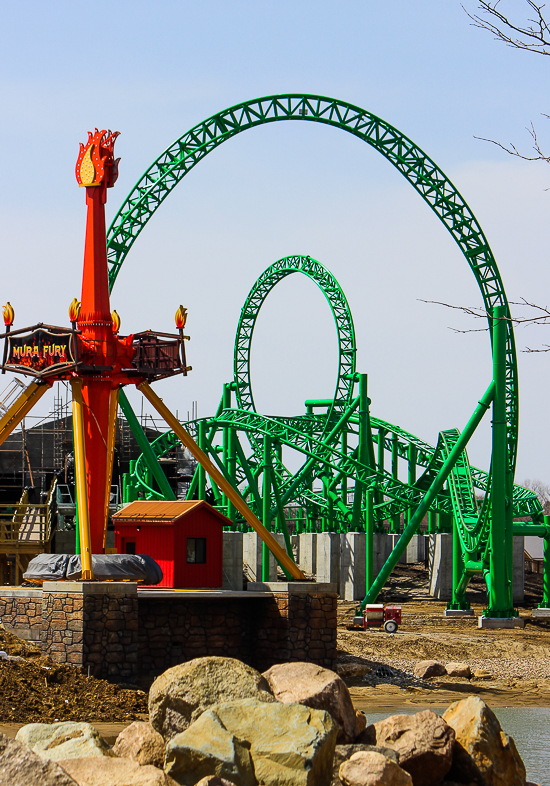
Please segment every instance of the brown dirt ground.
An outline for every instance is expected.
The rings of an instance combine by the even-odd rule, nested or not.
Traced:
[[[410,566],[398,566],[378,602],[402,604],[403,620],[398,632],[392,636],[378,629],[364,631],[353,627],[352,620],[357,603],[338,602],[338,663],[360,663],[369,670],[362,678],[346,679],[356,707],[367,711],[411,705],[445,706],[468,695],[478,695],[490,704],[497,706],[550,706],[550,621],[531,619],[531,611],[542,597],[542,575],[526,574],[526,601],[519,610],[526,623],[525,629],[499,630],[478,629],[478,618],[487,602],[482,581],[474,582],[468,597],[476,613],[473,618],[444,618],[445,603],[435,601],[428,596],[427,572],[422,564]],[[416,662],[430,659],[446,662],[457,661],[469,663],[472,670],[485,670],[488,675],[482,679],[461,679],[445,677],[419,681],[412,674]]]
[[[57,664],[49,658],[43,657],[39,650],[0,628],[0,649],[12,656],[21,656],[21,660],[0,660],[0,724],[12,723],[21,724],[34,722],[79,721],[112,723],[117,722],[127,723],[147,718],[147,695],[142,691],[128,688],[92,677],[88,678],[82,669],[69,665]]]

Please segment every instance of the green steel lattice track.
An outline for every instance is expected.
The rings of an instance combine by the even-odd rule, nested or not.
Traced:
[[[234,381],[226,389],[215,417],[187,424],[191,432],[260,515],[264,446],[268,444],[274,477],[270,501],[273,515],[283,527],[281,506],[290,502],[303,506],[310,518],[323,521],[323,528],[348,529],[359,509],[362,519],[368,515],[368,494],[374,494],[374,516],[377,524],[413,513],[461,436],[457,430],[441,432],[435,449],[397,426],[370,416],[367,405],[354,398],[354,386],[361,376],[355,373],[355,341],[352,318],[345,297],[333,276],[314,259],[297,255],[279,260],[262,274],[251,291],[241,313],[234,355]],[[444,224],[463,254],[476,279],[491,326],[494,307],[505,308],[505,407],[508,474],[513,478],[518,440],[518,393],[516,352],[508,304],[499,271],[484,233],[467,204],[438,166],[411,140],[386,121],[361,108],[336,99],[306,94],[282,94],[244,102],[218,113],[188,131],[159,156],[140,179],[116,215],[108,233],[109,274],[111,289],[131,247],[149,220],[182,178],[213,149],[242,131],[273,122],[289,120],[323,123],[351,133],[382,154],[409,182]],[[322,413],[285,418],[266,418],[255,411],[250,378],[250,348],[257,315],[267,295],[279,281],[294,272],[306,274],[320,286],[332,309],[339,339],[339,366],[335,394]],[[471,467],[463,450],[446,483],[433,502],[433,509],[453,516],[464,554],[486,553],[491,504],[491,473]],[[513,492],[514,515],[541,521],[541,507],[533,493],[516,485]],[[287,471],[280,452],[283,446],[303,454],[304,462],[297,473]],[[136,479],[151,497],[161,497],[149,480],[142,459],[136,466]],[[165,433],[152,446],[158,457],[175,448],[175,436]],[[414,467],[407,483],[397,479],[397,461],[405,459]],[[213,502],[223,507],[238,524],[227,500],[212,486]],[[196,494],[201,473],[196,473],[188,494]],[[389,452],[392,463],[391,473],[381,463]],[[230,390],[235,391],[237,407],[230,404]],[[485,498],[482,504],[476,499],[476,488]],[[245,450],[240,440],[246,435],[249,447]],[[358,447],[348,447],[349,442],[359,439]],[[416,467],[425,470],[416,480]],[[223,434],[223,445],[215,444]]]

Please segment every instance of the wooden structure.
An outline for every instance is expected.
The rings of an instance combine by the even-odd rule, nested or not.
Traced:
[[[10,505],[0,505],[0,584],[20,584],[24,573],[31,559],[39,553],[50,553],[52,537],[55,531],[52,512],[55,493],[56,479],[51,484],[47,503],[35,503],[29,500],[29,493],[26,488],[18,504]]]
[[[157,561],[163,571],[164,577],[160,586],[176,588],[189,588],[194,587],[213,588],[222,587],[223,542],[223,527],[232,525],[230,520],[204,501],[134,501],[113,515],[115,530],[115,546],[118,553],[147,554]]]

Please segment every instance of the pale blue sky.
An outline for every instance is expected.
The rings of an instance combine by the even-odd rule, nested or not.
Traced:
[[[547,264],[550,167],[517,161],[473,136],[489,137],[530,149],[525,127],[532,119],[550,141],[541,112],[548,111],[548,59],[511,50],[473,27],[456,0],[308,2],[57,2],[0,2],[0,227],[1,301],[11,300],[19,326],[40,320],[66,324],[68,304],[80,290],[85,206],[73,174],[79,143],[95,125],[119,130],[120,179],[109,193],[108,212],[110,219],[140,175],[174,139],[211,114],[241,100],[284,91],[320,93],[350,101],[388,120],[421,146],[454,182],[486,231],[511,300],[524,296],[545,305],[550,277]],[[125,330],[172,329],[174,311],[181,301],[189,310],[191,376],[157,386],[173,408],[185,413],[198,398],[200,415],[214,411],[224,382],[231,378],[234,334],[241,305],[256,277],[277,258],[292,253],[311,254],[335,273],[347,295],[357,324],[359,370],[368,372],[373,413],[434,442],[440,429],[464,425],[490,376],[489,341],[485,334],[454,335],[447,326],[468,326],[458,315],[418,302],[420,298],[479,304],[475,281],[450,237],[412,188],[379,155],[345,133],[311,124],[278,124],[240,135],[207,157],[178,187],[144,231],[127,259],[112,296]],[[253,356],[255,395],[260,412],[285,414],[302,411],[304,397],[329,396],[334,383],[334,337],[328,310],[312,284],[294,275],[270,296],[258,324]],[[520,447],[517,480],[535,476],[550,482],[547,355],[520,356]],[[472,463],[487,466],[490,431],[486,423],[470,449]],[[518,348],[549,341],[543,328],[518,331]]]

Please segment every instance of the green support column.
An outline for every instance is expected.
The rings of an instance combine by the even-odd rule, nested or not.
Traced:
[[[408,483],[411,487],[416,481],[416,463],[417,451],[416,446],[409,442],[408,449]],[[410,507],[406,514],[406,523],[408,524],[410,522],[412,515],[412,511]]]
[[[372,489],[368,489],[366,493],[366,569],[366,591],[370,591],[374,578],[374,545],[373,541],[374,527],[374,493]]]
[[[543,596],[542,601],[539,605],[539,608],[550,608],[550,535],[546,535],[544,539],[544,562],[543,585]],[[550,526],[550,515],[544,515],[544,522],[546,526]]]
[[[367,394],[367,374],[355,374],[359,384],[359,408],[358,412],[359,420],[359,440],[358,461],[364,465],[369,465],[369,444],[368,440],[369,420],[369,400]],[[356,481],[355,486],[352,517],[352,531],[357,531],[365,529],[362,520],[362,504],[364,492],[363,484]]]
[[[147,466],[152,473],[164,498],[170,500],[175,500],[176,496],[170,485],[146,436],[129,402],[123,389],[121,388],[119,394],[119,405],[141,450]]]
[[[508,564],[510,550],[506,541],[512,538],[512,533],[507,531],[507,513],[508,457],[506,407],[506,312],[505,306],[498,306],[493,309],[493,376],[495,387],[493,406],[492,433],[492,512],[489,542],[490,553],[488,591],[489,597],[488,608],[484,610],[484,616],[505,618],[515,616],[512,599],[512,564]]]
[[[198,500],[206,500],[206,473],[204,467],[199,464],[198,468]],[[202,451],[206,451],[206,423],[204,420],[200,420],[198,426],[198,444]]]
[[[391,469],[392,477],[397,480],[398,478],[398,435],[393,432],[391,440]],[[390,524],[390,534],[399,534],[401,530],[400,521],[400,514],[398,513],[393,515]]]
[[[461,581],[464,573],[464,564],[462,552],[462,547],[457,525],[454,522],[453,531],[453,583],[452,600],[448,603],[447,608],[454,610],[466,610],[470,608],[470,604],[464,598],[465,587],[462,591]]]
[[[341,498],[343,503],[347,506],[348,502],[347,497],[348,497],[348,493],[347,476],[343,473],[341,481]],[[347,430],[342,431],[341,444],[341,451],[344,456],[348,456],[348,439]]]
[[[262,523],[267,530],[271,532],[271,473],[272,469],[271,464],[271,439],[265,435],[264,439],[263,460],[263,494],[262,507],[263,519]],[[269,582],[270,578],[269,573],[269,560],[270,552],[266,544],[262,543],[262,582]]]
[[[407,546],[447,479],[460,455],[465,448],[490,405],[494,395],[495,383],[492,381],[473,414],[419,505],[397,544],[390,555],[361,604],[361,611],[365,608],[367,604],[374,602]]]

